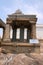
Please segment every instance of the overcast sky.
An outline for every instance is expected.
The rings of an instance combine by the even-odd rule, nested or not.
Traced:
[[[18,9],[19,9],[25,14],[33,14],[37,15],[38,20],[37,21],[38,24],[43,24],[43,0],[0,0],[0,18],[5,22],[6,22],[6,18],[8,14],[12,14],[13,13]]]

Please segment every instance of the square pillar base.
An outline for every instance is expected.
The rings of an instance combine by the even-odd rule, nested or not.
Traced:
[[[10,42],[12,40],[10,39],[3,39],[4,42]]]

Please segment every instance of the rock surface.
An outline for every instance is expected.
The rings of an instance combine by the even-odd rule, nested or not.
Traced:
[[[7,54],[4,54],[0,53],[0,65],[43,65],[43,55],[38,55],[40,54],[36,55],[32,55],[31,53],[28,57],[26,54],[9,54],[11,53]]]

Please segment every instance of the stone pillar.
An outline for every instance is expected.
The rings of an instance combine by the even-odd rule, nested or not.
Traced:
[[[4,38],[5,29],[3,27],[3,37],[1,38]]]
[[[3,41],[10,41],[10,27],[12,27],[8,24],[6,24],[4,35],[4,37]]]
[[[16,41],[16,29],[17,28],[13,29],[13,35],[12,40],[15,41]]]
[[[20,41],[23,42],[24,40],[24,28],[20,28]]]
[[[27,33],[27,40],[29,43],[30,35],[30,30],[28,28]]]
[[[1,36],[0,38],[0,45],[1,43]]]
[[[34,22],[31,26],[31,37],[32,39],[36,39],[36,24]]]

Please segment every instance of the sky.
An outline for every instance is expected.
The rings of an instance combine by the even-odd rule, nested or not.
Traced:
[[[28,15],[32,14],[36,15],[38,19],[37,20],[37,24],[43,24],[43,0],[0,0],[0,18],[6,23],[7,14],[8,15],[14,13],[15,13],[16,10],[19,9],[25,14],[29,14]],[[0,36],[2,32],[0,29]]]
[[[18,9],[19,9],[25,14],[35,14],[37,17],[38,18],[37,23],[39,24],[43,24],[43,0],[1,0],[0,3],[0,17],[6,24],[6,19],[8,14],[12,14],[13,13]]]

